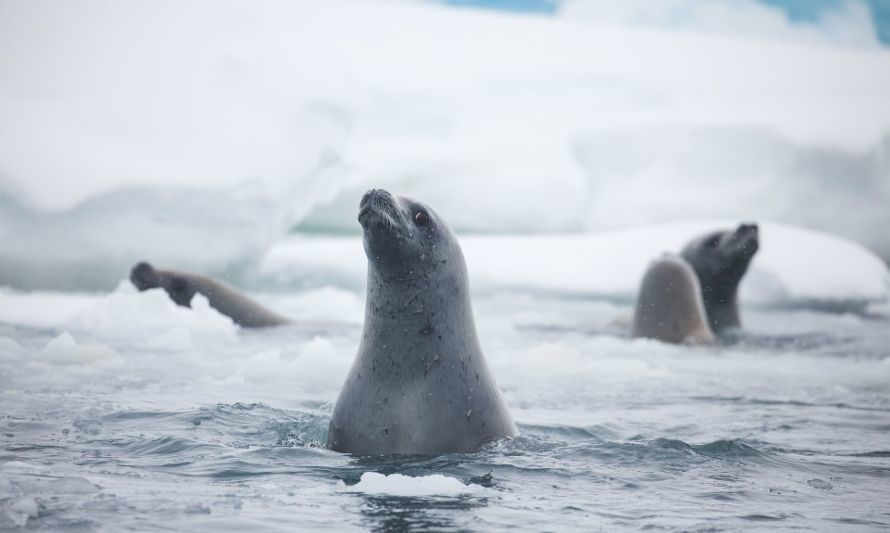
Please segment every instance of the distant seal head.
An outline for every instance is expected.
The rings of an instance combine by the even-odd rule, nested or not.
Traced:
[[[458,241],[442,218],[425,204],[378,189],[366,192],[360,202],[358,219],[363,229],[363,241],[368,261],[367,294],[364,327],[357,355],[336,402],[330,424],[328,443],[330,449],[362,455],[407,454],[433,454],[474,451],[483,443],[495,438],[515,436],[518,432],[479,346],[472,312],[466,266]]]
[[[130,280],[137,289],[141,291],[162,287],[177,305],[189,307],[195,294],[201,294],[207,298],[210,306],[233,320],[238,325],[249,328],[277,326],[289,323],[288,319],[269,310],[229,285],[209,277],[191,273],[156,269],[147,262],[140,262],[131,269]]]
[[[698,277],[706,313],[711,327],[717,334],[728,329],[741,327],[738,300],[738,287],[759,247],[759,233],[757,224],[741,224],[734,230],[711,232],[695,239],[685,246],[680,255],[691,265]]]
[[[645,273],[641,283],[634,312],[632,333],[633,337],[649,338],[672,343],[709,343],[714,341],[714,336],[708,324],[697,277],[691,266],[680,257],[667,254],[652,262]]]

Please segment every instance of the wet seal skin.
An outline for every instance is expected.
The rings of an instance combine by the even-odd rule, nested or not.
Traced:
[[[258,328],[285,325],[291,321],[269,310],[232,287],[222,282],[209,277],[191,273],[156,269],[146,262],[140,262],[131,269],[130,280],[138,290],[143,291],[155,288],[163,288],[174,302],[180,306],[189,307],[195,294],[201,294],[207,298],[211,307],[230,318],[237,324],[246,328]]]
[[[328,448],[359,455],[410,454],[436,454],[474,451],[482,444],[495,438],[516,436],[518,432],[479,346],[471,306],[466,265],[457,240],[443,219],[424,204],[377,189],[368,191],[360,201],[358,219],[363,229],[363,240],[368,262],[367,298],[363,333],[358,352],[335,405],[330,424]]]
[[[714,335],[708,324],[697,277],[691,266],[682,257],[666,254],[650,264],[642,279],[633,316],[632,336],[636,338],[649,338],[672,343],[710,343],[714,341]]]
[[[738,287],[759,247],[759,233],[757,224],[740,224],[735,230],[719,231],[708,233],[693,240],[682,250],[681,255],[690,265],[697,275],[708,321],[712,330],[719,334],[727,330],[741,327],[738,299]]]

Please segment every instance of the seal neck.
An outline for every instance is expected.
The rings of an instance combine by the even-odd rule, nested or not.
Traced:
[[[380,274],[369,261],[367,295],[364,329],[360,353],[377,361],[384,360],[394,363],[405,363],[405,368],[413,368],[422,372],[435,362],[452,357],[460,357],[473,353],[481,353],[475,326],[469,294],[466,271],[461,261],[446,268],[421,274],[413,278],[401,280],[388,279]]]
[[[730,328],[740,327],[739,308],[737,297],[737,291],[727,291],[719,292],[703,291],[703,298],[708,321],[712,329],[716,332]]]

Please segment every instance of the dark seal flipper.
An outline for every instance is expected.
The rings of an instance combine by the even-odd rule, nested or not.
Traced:
[[[155,269],[148,262],[140,262],[131,269],[130,280],[139,291],[162,287],[177,305],[189,307],[195,294],[201,294],[207,298],[210,306],[242,327],[255,328],[277,326],[291,323],[288,319],[275,313],[256,302],[236,289],[222,282],[209,277],[190,273]]]

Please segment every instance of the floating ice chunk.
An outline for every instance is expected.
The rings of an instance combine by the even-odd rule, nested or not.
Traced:
[[[22,347],[18,342],[11,338],[5,337],[0,337],[0,360],[7,359],[14,359],[19,357],[24,351]]]
[[[11,523],[17,527],[24,527],[30,518],[37,518],[39,511],[39,507],[37,503],[33,498],[26,497],[13,500],[6,505],[2,513]],[[4,525],[1,520],[0,525]]]
[[[170,351],[180,351],[189,349],[192,345],[191,334],[187,328],[176,326],[159,335],[147,341],[147,346],[151,348]]]
[[[284,315],[296,321],[317,322],[345,322],[359,324],[363,323],[364,313],[364,302],[356,291],[330,286],[326,286],[316,289],[312,289],[296,294],[288,295],[286,299],[270,302],[270,307],[280,311]]]
[[[246,381],[255,382],[266,382],[270,380],[281,379],[290,379],[297,376],[293,373],[289,371],[287,363],[283,361],[280,350],[267,350],[256,354],[246,359],[239,369],[239,373]]]
[[[38,352],[38,356],[45,361],[57,364],[91,364],[95,363],[106,364],[118,364],[121,360],[120,355],[114,350],[106,345],[95,343],[88,343],[78,344],[74,338],[69,332],[66,331],[51,340]]]
[[[114,292],[97,299],[65,325],[73,331],[88,331],[91,337],[112,343],[120,343],[169,351],[189,349],[193,343],[222,339],[235,339],[238,328],[231,320],[211,308],[206,298],[199,294],[194,296],[190,309],[176,305],[162,289],[154,289],[139,293],[128,281],[123,281]]]
[[[42,471],[48,470],[47,466],[19,461],[8,461],[0,465],[0,469],[7,471],[25,472]]]
[[[85,478],[78,476],[64,476],[40,485],[40,493],[73,494],[89,494],[98,492],[101,488]]]
[[[374,472],[365,472],[358,483],[347,488],[351,492],[358,492],[376,494],[386,494],[396,496],[451,496],[465,494],[476,494],[486,492],[484,487],[473,485],[467,485],[455,478],[439,474],[415,477],[398,474],[385,475]]]
[[[335,388],[339,386],[347,372],[354,356],[354,351],[351,346],[348,352],[339,349],[328,339],[318,335],[300,347],[300,356],[295,362],[298,371],[308,383],[324,385]]]
[[[336,391],[341,384],[343,377],[348,370],[354,355],[354,346],[350,345],[349,350],[340,350],[329,340],[320,336],[316,336],[310,340],[283,350],[278,349],[262,351],[244,360],[236,372],[247,381],[257,383],[282,382],[299,382],[305,387],[315,390],[327,390]]]
[[[39,327],[54,327],[73,319],[76,315],[88,307],[101,297],[100,295],[79,293],[67,293],[63,295],[57,292],[40,291],[26,292],[15,291],[3,288],[0,292],[0,322],[21,325]]]

